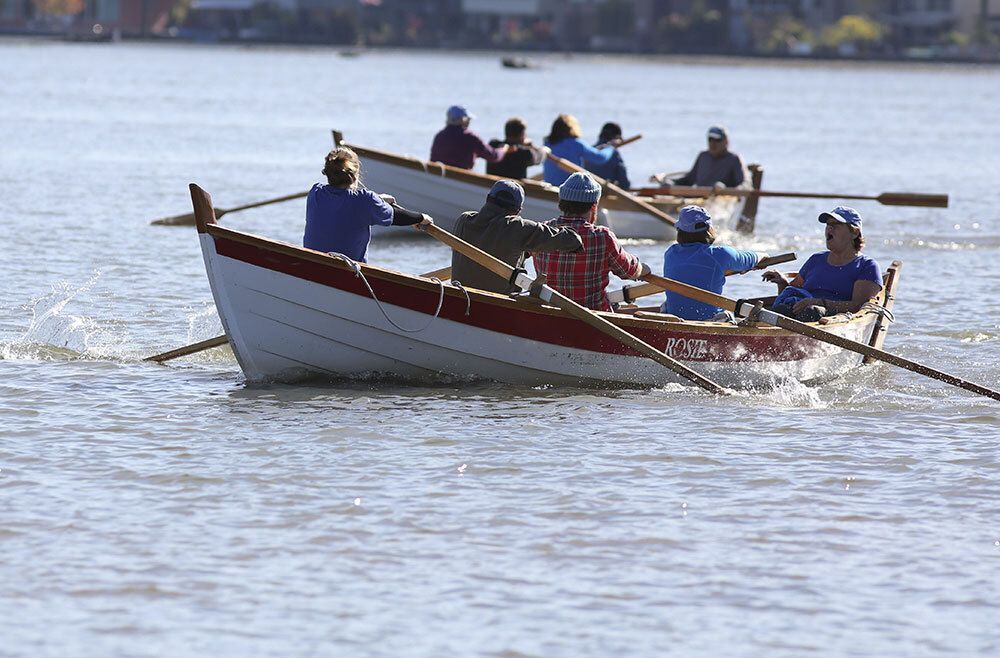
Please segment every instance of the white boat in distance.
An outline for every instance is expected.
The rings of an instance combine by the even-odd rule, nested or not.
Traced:
[[[481,208],[491,187],[500,177],[347,143],[334,130],[335,142],[349,147],[357,153],[362,163],[362,183],[375,192],[392,194],[400,205],[432,216],[436,224],[452,232],[461,213]],[[618,238],[674,241],[677,233],[671,225],[614,194],[602,196],[597,223],[609,227]],[[643,197],[645,201],[674,217],[681,206],[693,203],[704,206],[712,216],[714,225],[724,230],[753,230],[758,198],[719,195],[705,198]],[[527,179],[521,181],[526,196],[521,216],[538,221],[546,221],[559,216],[557,188],[538,181]],[[380,237],[412,235],[412,231],[403,231],[399,226],[374,231]],[[755,189],[760,189],[763,170],[757,165],[750,165]]]
[[[209,194],[192,183],[191,190],[200,242],[215,304],[234,353],[248,382],[292,381],[313,377],[339,379],[384,376],[419,382],[452,378],[497,380],[514,384],[647,387],[690,382],[586,323],[531,297],[511,297],[462,287],[299,247],[217,225]],[[603,313],[599,315],[724,387],[761,388],[789,378],[810,382],[838,376],[862,364],[863,356],[774,326],[739,326],[722,323],[685,321],[655,312]],[[888,327],[884,314],[873,310],[824,325],[824,330],[880,348]],[[887,269],[881,305],[891,308],[899,263]]]

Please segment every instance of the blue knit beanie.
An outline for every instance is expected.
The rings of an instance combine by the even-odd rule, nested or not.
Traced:
[[[602,189],[596,182],[590,175],[584,172],[576,172],[569,176],[559,188],[559,196],[560,200],[564,200],[583,203],[596,203],[600,200]]]

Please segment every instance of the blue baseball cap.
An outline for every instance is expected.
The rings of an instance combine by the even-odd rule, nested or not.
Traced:
[[[707,134],[707,139],[718,139],[720,140],[729,138],[727,132],[725,128],[720,126],[713,126],[708,129]]]
[[[839,206],[830,211],[821,213],[818,218],[819,223],[826,223],[830,221],[846,224],[856,227],[861,231],[862,225],[862,219],[859,213],[853,208],[843,206]]]
[[[450,122],[457,122],[466,118],[471,119],[476,118],[468,112],[464,106],[455,105],[448,108],[447,113],[447,120]]]
[[[705,231],[712,227],[711,220],[711,216],[703,207],[695,205],[688,205],[681,208],[678,215],[678,219],[675,225],[675,229],[689,233],[695,233]]]
[[[597,203],[600,199],[602,190],[600,185],[588,174],[584,172],[575,172],[568,177],[559,188],[559,198],[562,200],[584,203]]]
[[[522,207],[525,196],[522,186],[518,183],[512,180],[500,180],[495,183],[488,194],[487,199],[507,209],[518,210]]]

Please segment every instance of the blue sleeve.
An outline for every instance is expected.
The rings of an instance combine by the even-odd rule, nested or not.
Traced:
[[[597,149],[577,138],[581,157],[587,162],[595,164],[603,164],[609,161],[615,153],[614,147],[609,146],[602,149]]]
[[[750,251],[738,250],[729,246],[719,246],[713,248],[712,253],[713,257],[718,265],[724,270],[736,271],[741,272],[750,270],[757,265],[758,257],[756,253]]]
[[[873,282],[882,287],[884,283],[882,274],[880,268],[875,260],[863,256],[864,260],[859,272],[858,279]]]
[[[365,194],[371,199],[369,225],[391,226],[393,219],[393,208],[383,200],[380,196],[369,190],[365,190]]]

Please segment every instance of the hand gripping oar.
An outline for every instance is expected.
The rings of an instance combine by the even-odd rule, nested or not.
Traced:
[[[539,295],[542,301],[558,307],[570,315],[614,338],[626,346],[653,360],[708,391],[719,394],[728,394],[727,390],[719,385],[598,315],[585,307],[578,304],[547,285],[541,285]],[[440,241],[503,279],[510,281],[516,272],[511,266],[435,225],[428,225],[422,229]],[[518,272],[512,283],[527,291],[535,282],[522,272]]]
[[[228,344],[229,341],[227,336],[225,334],[218,336],[181,347],[148,357],[142,360],[160,363],[192,354],[216,347]],[[450,278],[451,272],[451,267],[445,267],[420,275],[427,278],[440,278],[438,279]]]
[[[309,192],[305,192],[297,193],[253,203],[226,209],[214,208],[216,220],[221,218],[224,214],[263,206],[301,198],[308,196]],[[194,213],[186,214],[163,218],[152,221],[151,225],[195,225],[195,217]]]
[[[628,303],[645,296],[660,293],[664,290],[661,286],[651,283],[645,283],[629,286],[625,286],[620,289],[608,293],[608,298],[612,303],[621,302]],[[796,260],[796,254],[791,252],[762,259],[752,270],[759,270],[779,264]],[[738,271],[726,271],[726,276],[747,273]]]
[[[748,196],[861,200],[872,200],[884,205],[947,208],[949,200],[948,194],[911,193],[905,192],[884,192],[876,196],[795,192],[766,191],[735,188],[720,188],[671,185],[659,187],[645,187],[637,189],[635,193],[641,196],[651,196],[666,195],[679,197],[702,198],[712,196]]]
[[[859,342],[834,334],[763,308],[758,314],[760,321],[796,333],[880,360],[917,373],[993,399],[1000,400],[1000,393],[986,387],[931,368]],[[754,303],[742,300],[734,300],[670,279],[650,274],[644,277],[646,281],[694,300],[699,301],[731,311],[739,317],[748,317],[754,308]]]
[[[677,220],[656,207],[614,184],[571,162],[548,153],[547,157],[566,171],[574,172],[583,172],[589,174],[596,182],[607,190],[614,193],[657,219],[673,226]]]

